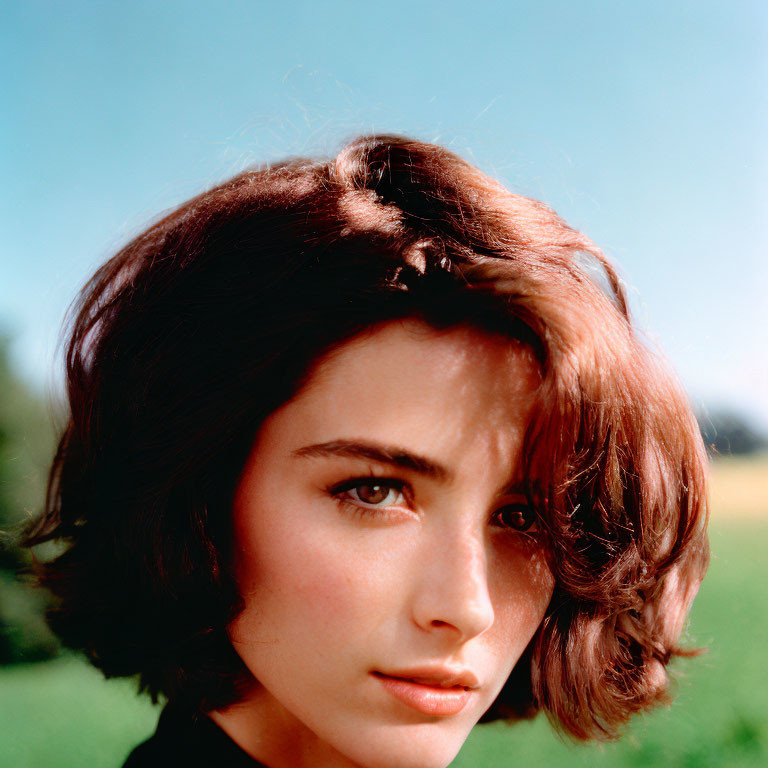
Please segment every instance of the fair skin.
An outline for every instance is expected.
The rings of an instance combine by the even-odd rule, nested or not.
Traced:
[[[271,768],[314,766],[325,768],[443,768],[452,761],[474,725],[492,703],[544,617],[554,582],[533,514],[521,490],[521,449],[540,372],[530,350],[516,342],[463,325],[438,332],[417,319],[388,322],[340,347],[317,366],[303,390],[264,422],[241,478],[234,505],[235,566],[246,607],[229,628],[232,644],[258,683],[244,700],[210,716],[247,752]]]

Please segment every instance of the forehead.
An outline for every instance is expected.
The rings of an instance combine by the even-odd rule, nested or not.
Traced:
[[[310,388],[318,388],[326,394],[340,386],[352,372],[372,378],[383,377],[381,389],[388,389],[394,394],[420,394],[418,383],[431,382],[435,384],[432,395],[440,388],[486,398],[497,396],[515,399],[528,396],[540,384],[540,368],[531,349],[517,340],[491,333],[471,325],[461,325],[438,330],[417,318],[384,322],[360,334],[325,357],[316,365],[309,382]]]
[[[482,450],[486,460],[509,460],[523,438],[533,396],[540,381],[540,369],[532,351],[522,343],[466,325],[437,330],[417,319],[390,321],[357,336],[319,361],[303,389],[264,424],[267,432],[296,446],[336,439],[362,439],[414,449],[456,466]]]

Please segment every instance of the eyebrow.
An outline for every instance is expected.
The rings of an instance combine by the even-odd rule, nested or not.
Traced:
[[[427,477],[444,482],[449,482],[453,477],[453,473],[445,467],[431,460],[401,448],[352,440],[337,440],[302,447],[292,452],[292,456],[299,458],[336,457],[359,458],[408,470]]]

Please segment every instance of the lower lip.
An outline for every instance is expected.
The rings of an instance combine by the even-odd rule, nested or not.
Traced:
[[[386,676],[375,672],[375,677],[380,681],[387,691],[404,704],[424,714],[436,716],[448,716],[458,714],[468,703],[472,695],[472,691],[461,687],[444,688],[422,684],[403,679]]]

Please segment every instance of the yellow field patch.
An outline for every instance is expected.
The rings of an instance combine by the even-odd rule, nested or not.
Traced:
[[[718,522],[748,518],[764,517],[768,520],[768,454],[760,454],[755,456],[737,457],[719,457],[711,461],[711,517]]]

